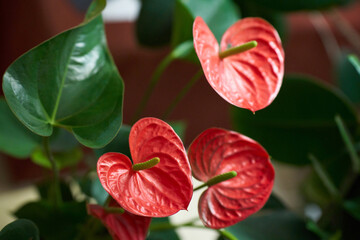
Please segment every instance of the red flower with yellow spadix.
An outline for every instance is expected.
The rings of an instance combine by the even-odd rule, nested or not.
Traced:
[[[201,17],[197,17],[194,22],[193,31],[194,46],[202,67],[205,76],[212,88],[223,98],[230,103],[238,107],[248,109],[254,112],[264,108],[270,104],[276,97],[281,86],[284,72],[284,53],[278,33],[271,24],[260,18],[245,18],[236,22],[225,32],[219,45],[213,34]]]
[[[192,197],[193,192],[190,167],[183,143],[171,127],[171,126],[161,120],[154,118],[144,118],[136,122],[131,129],[129,137],[129,145],[133,163],[127,156],[120,153],[106,153],[99,158],[97,165],[97,170],[100,181],[105,189],[118,203],[122,208],[131,213],[138,215],[152,217],[164,217],[172,215],[181,210],[187,208]]]
[[[208,186],[207,190],[201,194],[198,206],[199,216],[205,226],[216,229],[228,227],[246,218],[263,207],[270,195],[272,190],[274,179],[274,170],[266,151],[260,144],[249,138],[236,132],[226,130],[217,128],[210,128],[201,133],[192,143],[189,148],[188,153],[190,164],[192,168],[193,177],[205,183],[194,190]]]

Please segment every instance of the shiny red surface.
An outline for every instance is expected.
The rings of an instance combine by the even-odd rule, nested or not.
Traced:
[[[101,182],[106,191],[126,210],[134,214],[151,217],[163,217],[172,215],[182,209],[186,209],[192,197],[192,191],[191,172],[185,149],[180,139],[168,124],[156,118],[143,118],[133,125],[130,133],[129,140],[130,150],[134,164],[144,162],[156,157],[160,157],[160,162],[154,167],[144,170],[136,171],[132,170],[132,164],[129,158],[125,155],[118,153],[107,153],[99,158],[97,166],[98,175]]]
[[[148,217],[144,217],[135,215],[128,212],[124,212],[123,214],[115,213],[109,213],[104,210],[102,206],[93,204],[87,205],[88,213],[93,216],[101,220],[101,221],[106,227],[114,240],[125,240],[123,239],[132,240],[143,240],[146,238],[148,230],[151,220],[152,219]],[[120,207],[115,202],[109,205],[115,207]]]
[[[216,92],[227,101],[232,104],[239,107],[248,109],[254,112],[264,108],[270,104],[278,94],[281,85],[284,72],[284,52],[277,31],[267,22],[260,18],[245,18],[236,22],[223,35],[220,46],[211,31],[201,17],[197,17],[194,22],[193,29],[194,46],[202,66],[205,75],[209,83]],[[223,59],[219,58],[219,51],[223,51],[229,48],[238,46],[253,40],[257,41],[258,45],[254,48],[247,51],[230,56]]]
[[[236,132],[215,128],[210,128],[199,135],[192,143],[189,148],[188,154],[194,177],[201,181],[205,182],[214,177],[221,174],[232,171],[236,171],[238,176],[209,187],[201,196],[198,204],[199,216],[205,226],[217,229],[230,226],[246,218],[263,207],[269,197],[272,190],[274,179],[274,170],[269,157],[266,151],[260,144],[249,138]]]

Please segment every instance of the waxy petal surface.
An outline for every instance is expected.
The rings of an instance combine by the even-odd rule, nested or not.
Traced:
[[[145,170],[136,171],[132,170],[132,164],[130,159],[125,155],[118,153],[106,153],[99,158],[97,168],[100,181],[105,189],[124,209],[134,214],[151,217],[163,217],[172,215],[181,210],[187,208],[192,196],[192,192],[191,172],[185,149],[180,139],[168,124],[156,118],[143,118],[133,125],[129,138],[130,149],[134,164],[145,162],[156,157],[160,158],[160,162],[153,167]]]
[[[107,213],[102,206],[93,204],[88,204],[87,207],[89,214],[101,220],[101,221],[106,227],[114,240],[121,240],[125,239],[132,240],[143,240],[146,238],[151,219],[152,218],[135,215],[128,212],[124,212],[123,214],[117,213]],[[117,204],[110,204],[110,206],[115,207],[121,207]]]
[[[224,34],[221,41],[220,47],[211,31],[201,17],[197,17],[194,22],[193,29],[194,46],[206,77],[209,83],[216,92],[227,101],[232,104],[239,107],[248,109],[254,112],[264,108],[270,104],[277,95],[280,89],[284,72],[284,53],[278,33],[269,23],[260,18],[245,18],[238,21],[229,28]],[[219,51],[223,51],[229,48],[241,45],[251,41],[257,41],[257,46],[247,51],[230,56],[223,59],[219,58]]]
[[[274,170],[266,150],[259,144],[253,140],[245,136],[235,132],[217,128],[212,128],[206,130],[197,137],[190,146],[188,153],[190,164],[192,168],[194,177],[201,181],[206,182],[212,178],[221,174],[232,171],[237,171],[237,176],[233,178],[211,186],[201,195],[198,206],[200,218],[205,226],[216,229],[228,227],[246,218],[263,207],[270,195],[272,190],[274,179]]]

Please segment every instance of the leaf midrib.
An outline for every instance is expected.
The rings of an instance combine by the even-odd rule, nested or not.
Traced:
[[[66,66],[61,82],[60,88],[57,96],[53,112],[51,116],[50,123],[52,125],[54,125],[56,121],[55,120],[57,112],[59,107],[60,101],[65,83],[65,81],[69,67],[68,66],[70,62],[72,55],[76,45],[76,40],[78,37],[78,33],[76,33],[75,41],[73,41],[73,45],[71,49],[70,53],[65,66]],[[78,29],[73,29],[78,32],[83,29],[82,28],[82,27]]]

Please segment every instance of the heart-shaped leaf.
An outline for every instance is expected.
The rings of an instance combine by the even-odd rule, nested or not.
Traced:
[[[209,187],[200,197],[198,208],[200,218],[205,226],[216,229],[230,226],[246,218],[260,209],[265,204],[271,193],[274,180],[274,170],[267,153],[263,147],[253,140],[238,133],[216,128],[210,128],[201,133],[192,143],[189,148],[188,154],[194,177],[203,182],[207,182],[217,176],[232,171],[236,171],[237,175],[233,178],[216,184]]]
[[[194,46],[202,66],[205,75],[209,83],[218,94],[227,101],[235,106],[248,109],[254,112],[268,106],[278,94],[281,85],[284,72],[284,53],[278,33],[269,23],[260,18],[245,18],[238,21],[229,28],[224,34],[221,41],[220,49],[217,41],[208,27],[201,17],[196,17],[193,28]],[[256,40],[257,46],[247,51],[222,58],[219,54],[229,49],[251,42]]]
[[[100,147],[108,143],[116,134],[120,127],[122,118],[123,83],[107,47],[101,13],[105,5],[106,0],[96,0],[90,7],[86,19],[83,23],[48,40],[27,52],[11,64],[4,74],[3,87],[5,96],[11,109],[24,125],[37,134],[43,136],[50,136],[55,126],[71,129],[77,139],[83,144],[89,147]]]
[[[101,222],[105,225],[113,239],[116,240],[128,239],[129,240],[143,240],[146,238],[151,219],[152,218],[135,215],[125,211],[124,213],[115,213],[107,212],[102,206],[93,204],[88,204],[87,207],[89,214],[101,220]],[[119,208],[120,206],[112,201],[109,206],[113,208]]]
[[[25,219],[19,219],[5,226],[0,232],[0,240],[39,240],[39,231],[37,227],[32,221]]]
[[[156,165],[148,169],[138,170],[133,170],[133,166],[131,160],[125,155],[118,153],[107,153],[101,156],[98,162],[97,169],[100,181],[107,192],[126,210],[134,214],[152,217],[163,217],[172,215],[182,209],[186,209],[192,197],[192,192],[191,171],[183,144],[172,128],[167,123],[155,118],[143,118],[132,127],[129,138],[129,142],[132,159],[134,164],[143,163],[155,158],[159,158],[160,162]]]

